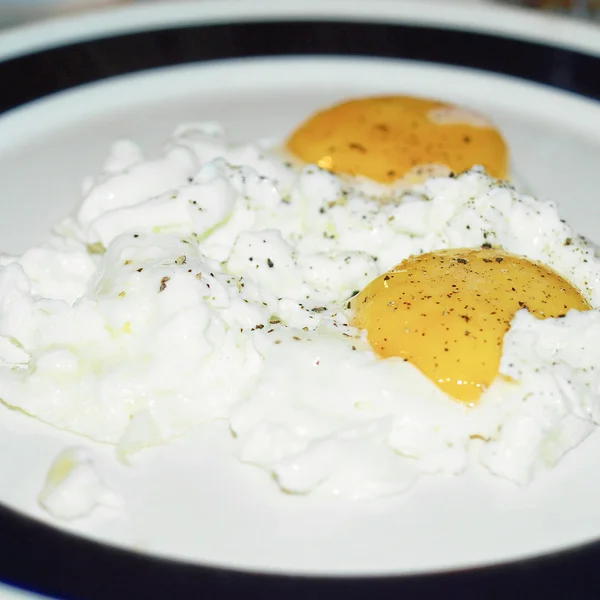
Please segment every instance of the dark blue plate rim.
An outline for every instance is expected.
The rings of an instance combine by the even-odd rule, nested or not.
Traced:
[[[504,36],[421,25],[306,19],[302,20],[186,25],[81,41],[11,58],[0,62],[0,81],[4,82],[0,96],[0,114],[62,91],[118,75],[190,63],[253,57],[354,56],[399,59],[458,66],[507,75],[600,101],[600,58],[577,51]],[[600,542],[594,542],[572,549],[525,560],[477,568],[413,575],[370,577],[320,577],[246,572],[187,563],[119,549],[64,532],[0,505],[0,580],[25,589],[65,599],[119,599],[262,598],[292,600],[330,598],[426,599],[549,598],[600,598]]]

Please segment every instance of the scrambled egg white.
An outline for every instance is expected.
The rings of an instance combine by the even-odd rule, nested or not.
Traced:
[[[45,484],[38,498],[40,505],[50,514],[57,519],[71,520],[88,516],[98,505],[117,509],[121,504],[119,498],[110,490],[104,484],[96,471],[91,452],[83,447],[72,447],[62,451],[54,461],[48,473]]]
[[[599,418],[600,307],[600,264],[592,246],[561,221],[554,205],[528,197],[474,169],[457,177],[433,178],[407,191],[378,188],[387,196],[376,198],[360,184],[312,166],[298,167],[266,143],[230,147],[216,124],[192,124],[178,128],[159,159],[145,159],[137,145],[123,141],[114,146],[101,174],[85,184],[83,201],[75,216],[64,221],[47,244],[18,257],[2,256],[0,275],[0,397],[3,402],[57,427],[117,445],[121,457],[182,434],[208,420],[229,419],[240,459],[273,473],[282,489],[302,493],[316,490],[359,498],[406,490],[422,473],[460,473],[473,455],[493,473],[524,485],[590,434]],[[500,374],[473,408],[452,399],[410,363],[398,358],[378,359],[362,332],[351,326],[350,299],[377,277],[410,255],[446,248],[477,247],[489,243],[548,265],[579,288],[594,310],[538,321],[525,309],[519,311],[505,337]]]

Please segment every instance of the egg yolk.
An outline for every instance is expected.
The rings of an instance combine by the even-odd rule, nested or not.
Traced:
[[[287,143],[288,150],[303,161],[316,164],[325,169],[354,176],[360,175],[387,184],[401,178],[406,178],[416,182],[435,174],[466,171],[476,165],[483,165],[490,175],[499,178],[507,178],[509,165],[508,148],[500,132],[479,114],[467,109],[433,100],[404,96],[392,96],[358,99],[348,101],[317,113],[306,121],[292,134]]]
[[[537,318],[562,317],[569,309],[590,310],[590,305],[577,289],[560,275],[543,264],[493,248],[478,249],[450,249],[409,257],[393,269],[370,283],[351,303],[355,312],[354,325],[367,331],[368,340],[379,357],[402,357],[412,363],[451,397],[468,404],[474,404],[498,374],[504,336],[515,313],[525,307]]]

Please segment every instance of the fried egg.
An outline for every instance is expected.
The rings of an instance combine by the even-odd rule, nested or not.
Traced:
[[[134,461],[146,446],[163,443],[209,421],[226,418],[235,437],[237,457],[270,473],[281,489],[294,493],[326,493],[358,498],[401,492],[425,474],[459,474],[474,461],[498,476],[523,485],[550,467],[592,432],[600,417],[600,315],[600,264],[593,246],[562,221],[554,205],[523,194],[477,167],[456,177],[435,177],[391,195],[384,204],[367,192],[357,179],[314,164],[291,164],[278,143],[231,145],[217,124],[180,125],[159,157],[147,158],[133,142],[117,142],[98,176],[87,181],[77,213],[62,222],[49,242],[22,255],[0,257],[0,397],[5,404],[55,426],[116,446],[120,458]]]
[[[466,403],[475,403],[498,375],[504,337],[516,312],[524,308],[539,318],[564,317],[569,310],[590,310],[590,304],[571,283],[544,264],[489,247],[481,249],[446,249],[410,257],[369,284],[353,301],[355,312],[354,325],[367,331],[369,341],[375,352],[382,357],[398,356],[410,361],[451,397]]]
[[[509,154],[507,145],[501,133],[482,115],[472,110],[443,102],[410,96],[386,96],[354,99],[317,112],[295,130],[287,141],[287,148],[292,154],[306,163],[313,163],[332,172],[369,178],[385,185],[401,179],[412,184],[432,176],[462,172],[480,164],[494,177],[505,179],[509,173]]]

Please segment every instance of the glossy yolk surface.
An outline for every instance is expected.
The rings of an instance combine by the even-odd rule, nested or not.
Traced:
[[[478,114],[463,108],[437,101],[406,96],[391,96],[351,100],[319,112],[307,120],[292,134],[287,143],[288,150],[303,161],[316,164],[333,172],[364,176],[379,182],[389,183],[404,177],[417,181],[432,174],[432,166],[442,166],[453,172],[461,172],[477,165],[483,165],[492,177],[507,178],[509,163],[508,148],[500,132]]]
[[[371,282],[352,302],[355,313],[354,325],[367,331],[369,343],[380,357],[402,357],[411,362],[445,392],[456,399],[469,404],[475,403],[498,374],[504,336],[516,311],[525,307],[539,319],[563,316],[569,309],[590,310],[590,305],[576,288],[554,271],[540,263],[495,249],[450,249],[410,257],[390,271]]]

